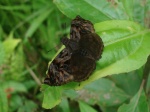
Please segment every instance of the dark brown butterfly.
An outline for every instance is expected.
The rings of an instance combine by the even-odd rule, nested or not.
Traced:
[[[49,67],[47,72],[47,76],[44,81],[44,83],[49,85],[52,86],[58,86],[73,81],[80,82],[87,79],[91,74],[94,70],[96,66],[96,60],[98,60],[101,56],[103,49],[103,43],[100,37],[95,33],[93,25],[90,21],[86,20],[85,20],[79,16],[78,16],[72,21],[71,26],[70,35],[70,39],[66,38],[62,38],[62,42],[66,47],[65,49],[61,51],[58,55],[52,62]]]
[[[70,64],[70,58],[71,58],[68,48],[67,50],[66,48],[62,50],[58,55],[52,62],[48,68],[47,75],[48,76],[44,79],[44,83],[49,85],[52,86],[58,86],[66,83],[72,80],[73,80],[73,76],[70,75],[68,71],[69,71],[68,65]]]
[[[68,53],[70,52],[65,50],[67,50],[66,48],[56,57],[50,65],[47,72],[47,76],[44,81],[44,83],[53,86],[58,86],[64,84],[65,84],[71,81],[75,81],[79,82],[84,80],[87,79],[95,68],[96,65],[94,60],[93,62],[93,59],[89,59],[88,57],[84,57],[82,53],[77,51],[72,54],[70,55],[72,56],[66,56],[63,58],[61,54],[65,54],[63,53],[68,52]]]
[[[84,80],[88,78],[94,70],[96,65],[96,59],[97,61],[100,57],[103,49],[103,43],[101,39],[97,34],[93,33],[89,33],[87,34],[81,35],[80,41],[76,43],[74,41],[72,42],[72,39],[65,39],[69,41],[64,41],[68,43],[64,43],[66,47],[72,50],[73,50],[71,55],[69,67],[71,70],[71,75],[73,75],[73,81],[75,81],[79,82]],[[72,43],[74,43],[76,44],[74,45],[78,47],[75,49],[70,47],[72,47],[73,46]]]

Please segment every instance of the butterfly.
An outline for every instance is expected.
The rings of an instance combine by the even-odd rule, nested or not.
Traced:
[[[65,46],[65,47],[52,62],[48,68],[47,75],[45,79],[44,78],[44,83],[49,85],[52,86],[59,86],[67,83],[73,81],[80,82],[86,80],[92,73],[95,70],[96,66],[96,61],[101,58],[102,52],[104,47],[102,39],[95,33],[94,27],[92,23],[88,20],[86,20],[80,17],[81,16],[76,16],[76,18],[72,20],[71,24],[70,35],[70,39],[66,37],[62,38],[61,41]]]

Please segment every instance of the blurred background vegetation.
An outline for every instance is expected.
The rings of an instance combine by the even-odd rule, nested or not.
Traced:
[[[52,0],[1,0],[0,3],[0,112],[71,112],[79,112],[79,105],[81,110],[87,110],[91,112],[95,112],[96,109],[99,112],[103,111],[106,112],[115,112],[120,104],[125,101],[129,100],[132,96],[136,94],[140,87],[143,67],[136,71],[131,72],[127,74],[117,75],[112,76],[107,79],[103,78],[95,82],[81,90],[75,93],[73,90],[67,91],[64,95],[62,102],[57,106],[51,110],[42,108],[43,95],[40,91],[40,85],[41,85],[46,72],[48,63],[54,56],[60,47],[61,45],[60,40],[61,36],[65,33],[69,34],[69,27],[71,19],[62,14],[53,2]],[[150,26],[150,13],[145,6],[145,11],[142,12],[138,15],[134,15],[134,21],[139,23],[143,26],[149,28]],[[113,98],[110,102],[100,97],[100,101],[95,97],[101,91],[103,91],[102,95],[108,95],[106,94],[112,85],[115,85],[113,91],[111,91]],[[89,107],[86,103],[82,101],[86,101],[86,97],[90,99],[89,103],[93,108]],[[112,102],[116,98],[120,97],[120,101],[114,104]],[[66,28],[63,27],[65,23],[68,24]],[[102,86],[106,88],[99,88],[100,83]],[[80,98],[81,102],[75,102]],[[136,11],[140,10],[140,6]],[[130,17],[130,12],[129,15],[129,19],[132,20]],[[144,14],[144,17],[139,15]],[[121,87],[124,91],[120,90]],[[90,95],[85,93],[90,93],[91,97]],[[101,107],[98,105],[103,105]],[[92,93],[94,91],[95,94]],[[74,110],[70,109],[73,108]]]
[[[10,0],[1,0],[0,3],[0,95],[0,108],[4,107],[0,112],[7,112],[9,107],[9,111],[12,112],[18,111],[19,112],[32,112],[38,110],[38,112],[44,111],[41,106],[42,102],[42,95],[40,91],[40,86],[46,74],[47,67],[48,63],[52,58],[61,45],[60,41],[60,37],[65,33],[67,33],[67,29],[63,30],[63,23],[69,23],[70,25],[70,20],[59,11],[53,3],[52,0]],[[69,32],[69,27],[68,30]]]

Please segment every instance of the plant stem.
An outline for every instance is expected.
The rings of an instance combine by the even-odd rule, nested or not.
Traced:
[[[143,80],[145,80],[144,86],[144,90],[146,94],[147,92],[146,90],[148,78],[150,73],[150,54],[147,59],[147,61],[144,68],[143,76]]]

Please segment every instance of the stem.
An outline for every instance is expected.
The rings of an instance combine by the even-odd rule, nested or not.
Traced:
[[[150,54],[147,59],[147,61],[144,68],[143,76],[143,80],[145,80],[144,87],[145,94],[146,92],[147,94],[146,88],[148,79],[150,72]]]
[[[40,86],[41,85],[41,81],[39,79],[33,71],[32,68],[31,70],[27,64],[26,67],[30,74],[38,85]]]

